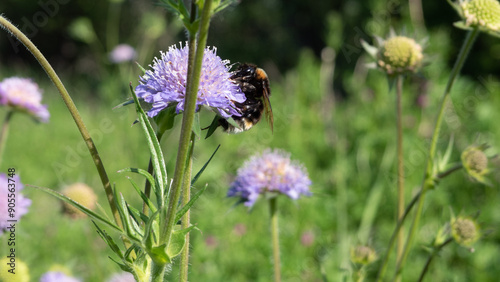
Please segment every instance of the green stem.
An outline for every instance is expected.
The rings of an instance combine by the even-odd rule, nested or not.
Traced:
[[[281,265],[280,258],[279,235],[278,217],[277,208],[277,197],[274,197],[269,200],[270,207],[271,227],[273,253],[274,279],[275,282],[281,282]]]
[[[396,227],[392,234],[390,239],[388,248],[386,252],[381,266],[378,273],[376,281],[380,282],[384,276],[386,271],[390,255],[391,254],[393,249],[396,242],[396,239],[400,229],[412,208],[417,202],[421,194],[422,193],[418,193],[418,194],[414,196],[412,200],[408,205],[402,217],[397,223]]]
[[[106,172],[103,164],[96,147],[79,113],[75,105],[62,82],[50,64],[36,46],[17,28],[4,17],[0,15],[0,26],[4,28],[21,42],[32,54],[37,60],[57,88],[63,100],[71,114],[85,142],[92,157],[100,177],[115,221],[120,228],[123,227],[114,201],[112,189]]]
[[[403,216],[405,210],[404,181],[404,161],[403,144],[402,121],[402,101],[401,101],[403,85],[403,76],[399,75],[397,78],[396,100],[397,130],[397,199],[398,197],[397,206],[397,221],[401,220]],[[399,260],[402,254],[404,246],[404,237],[403,228],[401,227],[398,233],[397,244],[397,259]]]
[[[422,186],[421,196],[418,203],[416,213],[413,220],[401,259],[397,264],[396,268],[395,277],[400,277],[401,273],[406,261],[418,227],[423,208],[423,204],[425,199],[426,193],[435,186],[433,171],[433,164],[434,160],[441,127],[447,102],[449,98],[451,89],[468,55],[479,32],[477,28],[476,28],[468,32],[467,36],[463,44],[451,73],[443,95],[439,112],[436,122],[434,131],[430,146],[429,155],[427,161],[427,166]]]
[[[192,161],[193,153],[195,142],[195,134],[191,133],[191,147],[189,151],[188,162],[186,166],[186,171],[184,175],[182,194],[182,205],[184,206],[190,201],[191,187],[192,165]],[[188,281],[189,254],[189,248],[190,236],[189,232],[186,236],[186,243],[181,255],[180,272],[180,277],[179,281],[186,282]],[[184,229],[188,228],[190,225],[190,210],[188,210],[182,218],[181,223],[181,228]]]
[[[442,172],[437,175],[437,178],[441,179],[460,169],[464,168],[463,167],[462,163],[458,163],[460,164],[457,164],[446,171]]]
[[[423,279],[428,270],[433,259],[441,250],[442,248],[454,240],[451,238],[449,238],[449,239],[440,245],[434,248],[433,251],[429,257],[423,269],[418,281],[420,282],[424,280]]]
[[[3,154],[6,144],[9,131],[9,129],[10,121],[12,117],[14,112],[13,110],[9,110],[6,115],[0,134],[0,164],[3,158]]]
[[[151,263],[152,263],[151,272],[151,282],[163,282],[166,268],[166,264],[158,264],[153,261],[155,260],[152,260]]]
[[[160,242],[164,243],[168,246],[174,222],[179,197],[186,166],[189,146],[196,107],[197,93],[201,74],[203,57],[208,35],[208,31],[212,10],[212,0],[205,0],[204,7],[201,15],[200,28],[196,50],[192,75],[188,80],[185,99],[185,106],[183,115],[179,145],[176,163],[169,200],[167,214],[166,216],[167,220],[162,222],[160,237]]]

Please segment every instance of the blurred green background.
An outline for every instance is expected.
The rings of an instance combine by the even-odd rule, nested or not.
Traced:
[[[192,220],[202,231],[192,233],[190,281],[271,281],[272,275],[268,211],[265,202],[259,202],[251,212],[224,196],[239,166],[253,154],[269,147],[285,149],[306,166],[313,182],[313,196],[295,202],[284,198],[280,199],[282,261],[284,281],[340,281],[355,269],[349,260],[349,248],[360,243],[369,243],[382,257],[394,227],[396,199],[395,184],[395,96],[383,74],[365,67],[369,61],[358,40],[372,41],[372,35],[386,36],[392,26],[397,32],[428,40],[424,51],[430,62],[418,76],[404,80],[404,124],[407,202],[418,191],[437,109],[451,68],[466,32],[451,25],[459,18],[446,1],[424,1],[422,19],[415,11],[415,1],[352,0],[348,1],[280,1],[241,1],[213,18],[207,45],[218,47],[218,55],[233,62],[253,62],[264,68],[270,76],[274,117],[274,135],[264,122],[244,134],[230,135],[219,132],[207,140],[199,140],[196,147],[194,169],[199,170],[220,143],[222,147],[198,183],[198,188],[207,183],[209,188],[192,210]],[[112,64],[107,56],[116,44],[127,43],[137,49],[139,64],[147,66],[159,52],[185,39],[185,34],[178,20],[151,1],[105,1],[57,0],[25,1],[1,0],[0,12],[25,31],[53,65],[73,97],[92,135],[112,181],[132,204],[140,204],[125,176],[115,172],[126,167],[147,167],[148,157],[145,140],[139,127],[130,125],[136,119],[133,108],[111,109],[129,96],[128,83],[136,84],[141,71],[132,63]],[[107,207],[98,176],[77,129],[54,87],[28,52],[4,32],[0,37],[0,79],[11,76],[32,77],[44,90],[44,103],[48,104],[51,117],[48,124],[35,124],[27,116],[15,115],[0,172],[15,167],[24,183],[60,190],[75,182],[85,182],[96,190],[101,205]],[[449,221],[451,213],[469,215],[477,214],[485,236],[476,244],[474,253],[455,244],[446,247],[430,268],[427,281],[496,281],[500,274],[500,237],[497,228],[500,221],[498,161],[491,161],[493,188],[471,182],[462,171],[444,180],[428,197],[415,246],[405,270],[405,281],[416,281],[428,255],[425,245],[431,245],[439,228]],[[33,282],[55,264],[63,265],[85,281],[103,281],[120,269],[107,257],[112,255],[89,220],[73,220],[61,214],[60,202],[31,187],[23,192],[34,201],[30,211],[22,220],[16,233],[18,242],[17,255],[29,265]],[[488,142],[492,147],[487,154],[497,154],[500,142],[499,82],[500,40],[481,34],[477,41],[452,92],[452,103],[447,110],[439,150],[444,151],[452,134],[455,140],[452,160],[459,161],[461,151],[474,142]],[[172,175],[179,130],[174,131],[161,142]],[[367,281],[374,280],[380,260],[368,267]],[[206,112],[202,114],[202,126],[210,123],[212,116]],[[4,239],[0,247],[1,256],[8,251]],[[177,278],[177,263],[169,276]]]

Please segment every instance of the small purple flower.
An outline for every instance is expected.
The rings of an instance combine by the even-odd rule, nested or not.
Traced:
[[[246,161],[243,166],[238,171],[236,179],[232,184],[227,194],[228,197],[241,197],[241,201],[247,206],[251,207],[260,195],[267,193],[274,193],[283,194],[295,200],[302,195],[311,196],[309,189],[311,183],[306,170],[300,163],[291,161],[289,153],[281,150],[273,150],[267,149],[262,154],[253,156],[250,160]]]
[[[47,109],[47,105],[41,105],[42,94],[37,84],[30,79],[26,78],[12,77],[11,78],[7,78],[0,82],[0,105],[7,105],[18,111],[26,112],[31,115],[36,119],[42,122],[47,122],[50,115]]]
[[[23,196],[20,192],[24,187],[24,186],[20,181],[19,175],[15,175],[11,178],[9,178],[3,172],[0,176],[0,234],[4,232],[11,224],[8,220],[19,220],[22,216],[28,212],[28,209],[31,204],[31,200]],[[15,199],[15,210],[11,213],[8,209],[9,199]],[[10,197],[11,191],[8,189],[15,189],[15,197]],[[10,188],[8,184],[12,184]],[[10,183],[9,179],[11,179]]]
[[[126,272],[122,272],[120,273],[116,273],[111,276],[107,281],[108,282],[135,282],[135,278],[134,277],[131,273]]]
[[[109,55],[109,60],[113,63],[117,64],[120,63],[134,60],[136,58],[137,54],[135,50],[132,46],[125,44],[120,44],[116,46],[115,46]]]
[[[42,275],[39,281],[40,282],[81,282],[81,280],[70,276],[68,276],[62,272],[56,271],[49,271]]]
[[[137,96],[146,102],[152,104],[152,108],[148,112],[148,117],[154,117],[162,110],[171,106],[176,106],[176,113],[184,111],[184,100],[186,88],[186,82],[188,63],[188,45],[179,49],[174,45],[169,48],[168,53],[161,52],[161,59],[155,58],[152,70],[148,70],[145,75],[140,78],[140,84],[135,89]],[[233,103],[237,102],[241,103],[246,100],[245,95],[237,85],[230,80],[231,73],[229,70],[229,60],[223,60],[217,55],[215,46],[211,49],[207,47],[205,50],[202,65],[202,71],[198,90],[197,107],[197,112],[202,105],[212,108],[222,117],[227,118],[233,115],[242,116]]]

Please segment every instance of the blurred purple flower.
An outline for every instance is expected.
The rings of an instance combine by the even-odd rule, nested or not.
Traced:
[[[107,281],[108,282],[135,282],[135,278],[134,277],[131,273],[126,272],[122,272],[120,273],[116,273],[111,276]]]
[[[145,75],[140,78],[140,83],[135,89],[137,96],[146,102],[152,104],[152,108],[148,112],[148,116],[153,117],[157,115],[160,111],[170,106],[176,106],[176,114],[184,110],[184,100],[186,88],[186,82],[188,63],[188,45],[179,49],[174,45],[169,48],[168,53],[161,52],[161,59],[155,58],[152,70],[148,70]],[[222,117],[227,118],[233,115],[242,116],[233,103],[237,102],[241,103],[246,100],[245,95],[237,85],[230,80],[231,73],[229,70],[229,60],[223,60],[217,56],[215,46],[211,49],[207,47],[205,50],[202,65],[202,71],[198,90],[197,107],[197,112],[202,105],[212,108]]]
[[[136,58],[137,54],[134,48],[131,46],[127,44],[120,44],[116,46],[113,49],[109,54],[109,59],[112,63],[116,63],[116,64],[120,63],[134,60]]]
[[[4,105],[9,106],[16,110],[30,114],[39,121],[47,123],[50,115],[47,109],[47,105],[41,105],[42,94],[37,84],[30,79],[26,78],[12,77],[11,78],[7,78],[0,82],[0,105]]]
[[[251,207],[260,195],[267,193],[274,193],[283,194],[295,200],[302,195],[311,196],[309,189],[311,183],[306,170],[300,163],[290,161],[290,154],[281,150],[273,150],[267,149],[262,154],[256,155],[244,163],[243,167],[239,169],[235,180],[232,184],[227,194],[228,197],[241,197],[241,201],[247,206]]]
[[[309,230],[309,231],[304,232],[301,237],[301,243],[302,245],[307,247],[311,246],[314,242],[315,240],[315,236],[313,232]]]
[[[42,275],[39,281],[40,282],[81,282],[82,280],[69,276],[62,272],[56,271],[49,271]]]
[[[19,175],[15,175],[11,179],[14,181],[9,182],[6,174],[2,173],[0,176],[0,234],[4,232],[11,224],[8,220],[19,220],[22,216],[28,212],[28,209],[32,202],[30,199],[24,197],[20,192],[24,187],[24,186],[20,181]],[[9,197],[10,192],[8,184],[15,184],[15,212],[11,213],[8,209],[9,199],[14,199],[13,197]]]

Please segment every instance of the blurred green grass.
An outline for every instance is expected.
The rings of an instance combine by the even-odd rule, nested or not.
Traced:
[[[192,221],[201,231],[192,232],[190,281],[270,281],[272,277],[271,256],[267,205],[260,201],[250,213],[244,206],[234,206],[234,200],[224,197],[237,170],[248,157],[268,147],[282,148],[291,152],[293,158],[304,163],[313,182],[313,196],[294,202],[284,198],[279,201],[283,275],[285,281],[323,281],[323,275],[330,281],[336,281],[353,271],[348,256],[349,247],[358,243],[371,243],[382,256],[394,227],[396,201],[394,155],[395,145],[394,90],[390,91],[384,74],[364,68],[367,59],[361,57],[353,70],[339,69],[333,77],[341,82],[343,89],[333,88],[333,78],[322,79],[322,73],[337,62],[346,60],[339,51],[335,62],[323,61],[310,49],[302,48],[295,67],[282,73],[270,66],[264,66],[271,76],[272,102],[275,119],[274,135],[264,122],[244,134],[230,135],[219,132],[207,140],[199,140],[195,149],[194,170],[199,170],[220,143],[221,148],[193,190],[199,189],[206,183],[210,186],[192,210]],[[25,116],[15,115],[0,172],[15,167],[24,183],[60,190],[73,182],[85,182],[94,188],[99,197],[99,203],[107,209],[99,178],[72,119],[52,85],[33,61],[24,65],[0,69],[0,78],[15,75],[33,77],[45,91],[44,98],[52,115],[49,124],[35,124]],[[429,275],[435,281],[495,281],[500,274],[500,237],[496,229],[500,220],[498,183],[500,175],[496,166],[490,176],[494,181],[494,188],[470,182],[462,171],[444,180],[428,197],[417,240],[405,273],[406,280],[415,281],[429,253],[422,247],[431,244],[437,231],[450,217],[450,209],[456,213],[473,214],[480,212],[479,221],[486,235],[476,244],[474,254],[453,244],[445,249],[431,267]],[[34,201],[29,213],[22,219],[16,234],[18,242],[17,255],[29,265],[34,282],[54,264],[61,264],[71,269],[74,275],[88,281],[103,281],[119,269],[107,256],[113,255],[98,236],[89,220],[72,220],[62,215],[59,201],[27,186],[24,193]],[[76,75],[63,77],[92,135],[112,181],[130,203],[138,206],[140,202],[125,176],[115,171],[127,167],[147,167],[148,155],[140,127],[132,126],[135,116],[132,107],[110,110],[128,96],[128,80],[136,84],[139,71],[133,67],[125,78],[118,68],[109,68],[96,82]],[[407,201],[417,192],[422,178],[428,144],[440,98],[449,73],[448,62],[455,52],[448,40],[448,30],[437,29],[431,32],[426,52],[432,56],[432,63],[425,67],[421,78],[406,79],[404,96],[404,123]],[[461,150],[478,140],[492,145],[491,154],[498,153],[500,132],[496,121],[500,119],[500,85],[497,77],[481,74],[477,76],[462,76],[455,85],[439,148],[444,151],[452,134],[455,141],[452,159],[459,161]],[[174,129],[162,142],[168,169],[172,174],[179,131]],[[373,217],[366,232],[358,231],[365,212]],[[379,261],[369,267],[367,279],[374,280]],[[311,245],[301,242],[301,237],[307,233],[314,235]],[[381,195],[379,200],[366,205],[373,190]],[[201,126],[210,124],[211,114],[204,112]],[[424,94],[428,105],[422,108],[415,101]],[[168,278],[177,279],[177,263]],[[2,240],[0,251],[6,253],[6,244]],[[144,180],[134,175],[130,175],[140,184]],[[473,52],[483,52],[478,46]]]

